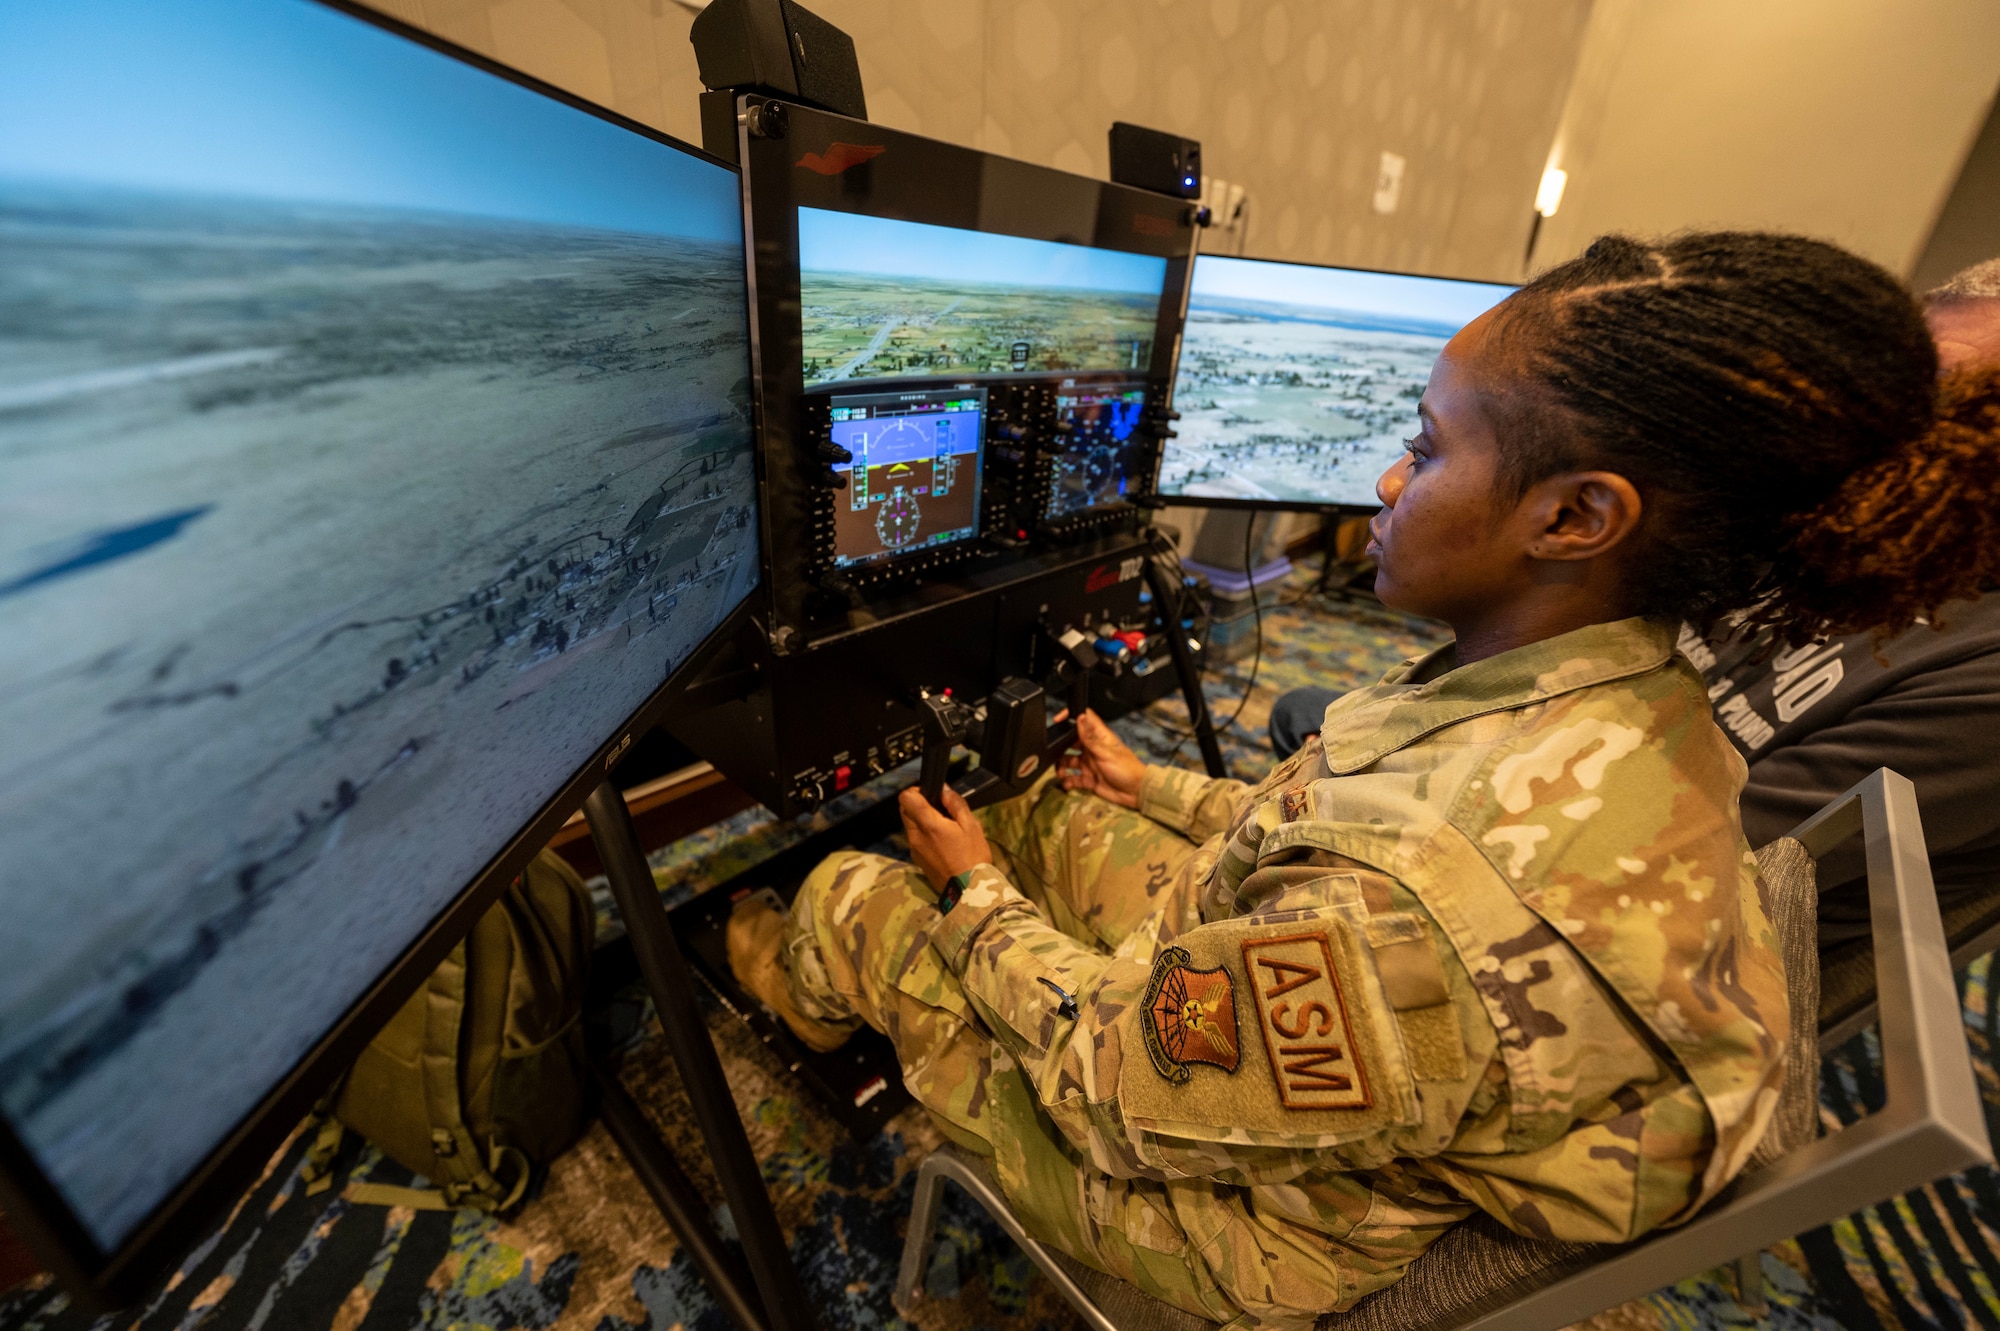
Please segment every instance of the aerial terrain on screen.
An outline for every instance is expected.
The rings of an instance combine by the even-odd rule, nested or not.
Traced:
[[[101,1243],[116,1244],[206,1156],[756,584],[757,566],[741,223],[733,173],[304,0],[10,6],[0,21],[0,487],[0,1042],[0,1110]]]
[[[1153,256],[803,207],[799,212],[803,350],[806,385],[913,376],[1024,373],[1064,370],[1145,370],[1149,365],[1166,271],[1166,259]]]
[[[1165,451],[1159,479],[1161,493],[1180,496],[1374,507],[1374,483],[1417,429],[1417,407],[1437,355],[1458,329],[1511,292],[1509,286],[1207,256],[1197,259],[1175,390],[1179,437]]]

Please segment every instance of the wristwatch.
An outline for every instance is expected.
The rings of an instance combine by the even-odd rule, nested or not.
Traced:
[[[967,870],[951,877],[937,898],[937,909],[940,915],[948,913],[957,905],[970,880],[971,871]]]

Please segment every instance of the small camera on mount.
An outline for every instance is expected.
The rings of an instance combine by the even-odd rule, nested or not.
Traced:
[[[1114,122],[1109,132],[1111,178],[1114,182],[1176,197],[1192,199],[1200,197],[1202,190],[1200,142],[1125,122]]]
[[[760,92],[858,119],[866,119],[865,99],[853,41],[845,32],[792,0],[713,0],[695,18],[690,33],[703,85],[710,90],[729,89]],[[760,137],[783,138],[783,121],[757,128]]]

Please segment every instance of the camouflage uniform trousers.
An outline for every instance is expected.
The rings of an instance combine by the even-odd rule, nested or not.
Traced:
[[[1039,1108],[1031,1072],[987,1033],[956,976],[928,943],[937,893],[915,866],[877,855],[845,850],[828,857],[807,877],[793,904],[786,956],[792,996],[804,1012],[824,1020],[869,1025],[889,1035],[898,1050],[907,1086],[950,1139],[987,1159],[1021,1221],[1044,1242],[1178,1306],[1220,1322],[1236,1319],[1241,1309],[1218,1285],[1174,1214],[1166,1193],[1173,1184],[1104,1175],[1073,1150]],[[1067,935],[1098,950],[1150,959],[1163,928],[1169,938],[1197,924],[1197,901],[1176,870],[1197,851],[1194,843],[1144,816],[1045,780],[1029,793],[980,811],[995,863]]]

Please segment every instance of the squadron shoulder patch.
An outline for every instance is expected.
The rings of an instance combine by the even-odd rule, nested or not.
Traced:
[[[1190,1063],[1206,1063],[1233,1073],[1238,1066],[1239,1046],[1233,979],[1225,968],[1194,969],[1190,954],[1181,947],[1167,947],[1158,955],[1146,992],[1141,1019],[1144,1038],[1155,1069],[1167,1081],[1178,1086],[1191,1079]]]
[[[1125,1123],[1147,1136],[1255,1147],[1315,1149],[1359,1141],[1423,1121],[1423,1111],[1397,1019],[1402,1016],[1387,1000],[1367,935],[1369,912],[1358,902],[1337,902],[1284,919],[1239,918],[1202,924],[1157,953],[1132,997],[1120,1048],[1117,1107]],[[1192,1070],[1199,1061],[1230,1070],[1229,1075]],[[1262,1041],[1268,1061],[1249,1048]],[[1151,1057],[1138,1056],[1138,1044],[1147,1044]],[[1169,1165],[1165,1155],[1148,1164]]]
[[[1288,1110],[1364,1109],[1373,1104],[1368,1080],[1357,1046],[1326,933],[1314,932],[1274,938],[1250,938],[1241,943],[1245,966],[1259,1015],[1259,1024],[1282,1105]]]

